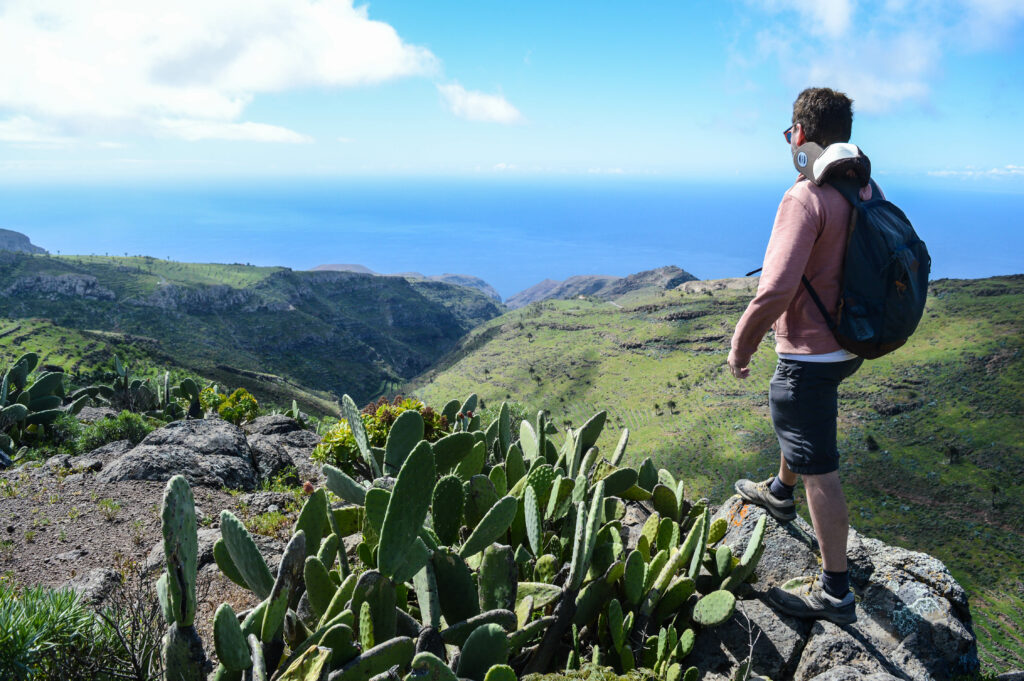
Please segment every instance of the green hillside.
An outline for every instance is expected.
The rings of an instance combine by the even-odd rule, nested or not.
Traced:
[[[264,399],[287,404],[293,396],[317,412],[333,411],[332,402],[344,392],[363,402],[392,391],[398,383],[421,372],[450,350],[469,329],[501,313],[501,307],[476,290],[434,281],[411,282],[397,277],[381,277],[345,272],[295,272],[285,268],[264,268],[241,265],[179,263],[144,257],[53,256],[0,252],[0,330],[19,324],[25,327],[0,346],[0,351],[12,355],[31,350],[78,363],[80,371],[91,369],[90,351],[78,356],[70,350],[114,339],[159,362],[180,367],[230,385],[244,385]],[[49,324],[27,321],[48,319]]]
[[[895,354],[868,363],[841,388],[840,449],[853,526],[870,536],[940,557],[971,593],[981,657],[989,671],[1024,665],[1024,518],[1019,511],[1024,498],[1024,355],[1024,275],[977,280],[941,280],[933,282],[925,318],[910,343]],[[436,368],[413,382],[413,391],[430,404],[440,404],[451,396],[476,392],[488,403],[513,398],[532,408],[543,405],[579,424],[585,416],[603,408],[609,412],[611,426],[597,445],[613,448],[620,428],[629,427],[632,456],[648,456],[686,479],[689,495],[719,501],[730,495],[736,477],[765,478],[777,467],[778,447],[768,417],[767,386],[776,358],[768,339],[753,359],[749,381],[736,381],[724,364],[732,329],[752,293],[728,290],[687,293],[675,291],[635,292],[617,302],[579,300],[538,302],[485,323],[470,334]]]

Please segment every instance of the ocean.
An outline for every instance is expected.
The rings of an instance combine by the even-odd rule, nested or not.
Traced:
[[[576,274],[624,274],[674,264],[703,279],[740,276],[759,267],[784,184],[740,185],[609,177],[589,179],[443,179],[228,181],[53,186],[19,185],[0,187],[0,227],[26,233],[34,243],[58,254],[146,255],[183,261],[245,263],[307,269],[323,263],[359,263],[379,272],[463,273],[482,277],[507,297],[546,278],[563,279]],[[972,278],[1024,272],[1024,195],[902,185],[894,182],[883,185],[889,198],[903,208],[929,247],[933,260],[932,277]]]

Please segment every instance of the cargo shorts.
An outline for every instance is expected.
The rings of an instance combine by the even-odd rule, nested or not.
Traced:
[[[772,420],[782,453],[789,468],[795,473],[805,475],[820,475],[838,470],[839,462],[837,443],[838,387],[841,382],[856,372],[864,360],[860,358],[839,362],[804,362],[780,358],[770,383],[769,402]]]

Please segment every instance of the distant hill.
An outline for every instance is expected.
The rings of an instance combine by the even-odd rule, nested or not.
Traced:
[[[840,388],[839,449],[852,526],[870,536],[932,554],[944,561],[969,592],[980,654],[987,670],[1024,668],[1024,513],[1024,437],[1024,275],[974,280],[931,281],[926,313],[916,334],[898,352],[869,362]],[[726,499],[737,476],[763,480],[778,466],[778,444],[768,414],[767,386],[776,362],[770,337],[754,356],[749,380],[736,381],[725,368],[733,326],[754,294],[756,278],[687,283],[673,290],[643,289],[619,299],[620,308],[595,299],[547,300],[486,322],[460,341],[456,348],[409,387],[430,405],[476,392],[490,411],[506,399],[522,401],[525,414],[544,408],[578,426],[598,409],[608,411],[608,423],[597,447],[611,452],[623,427],[630,429],[631,464],[648,455],[684,480],[688,498]],[[801,495],[797,508],[805,514],[806,505]]]
[[[313,267],[311,271],[346,271],[370,274],[381,276],[389,276],[400,277],[413,280],[419,280],[436,281],[476,289],[498,303],[502,302],[501,296],[492,286],[482,279],[471,275],[446,273],[439,275],[428,276],[418,272],[405,272],[386,274],[376,272],[362,265],[354,264],[324,264]]]
[[[170,262],[147,257],[43,256],[0,251],[0,326],[16,326],[38,318],[75,332],[95,331],[146,338],[151,355],[169,357],[182,368],[237,386],[245,376],[272,374],[285,381],[340,397],[345,392],[362,404],[428,368],[473,327],[500,314],[504,308],[476,290],[436,281],[418,281],[341,271],[297,272],[284,268]],[[35,349],[32,333],[14,333],[22,342],[10,353]]]
[[[311,271],[343,271],[377,275],[378,273],[365,266],[358,264],[325,264],[314,267]]]
[[[25,235],[15,231],[4,229],[0,229],[0,251],[4,251],[19,252],[35,254],[47,254],[46,250],[31,243],[30,239]]]
[[[504,303],[511,309],[522,307],[534,302],[553,299],[566,300],[582,296],[593,296],[610,300],[643,288],[672,289],[687,281],[695,281],[696,277],[676,266],[666,266],[621,277],[605,275],[577,275],[562,281],[547,279],[510,297]]]

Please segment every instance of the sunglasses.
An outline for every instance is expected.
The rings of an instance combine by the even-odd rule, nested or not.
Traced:
[[[784,137],[787,143],[791,143],[792,136],[795,128],[798,124],[793,124],[783,132]]]

